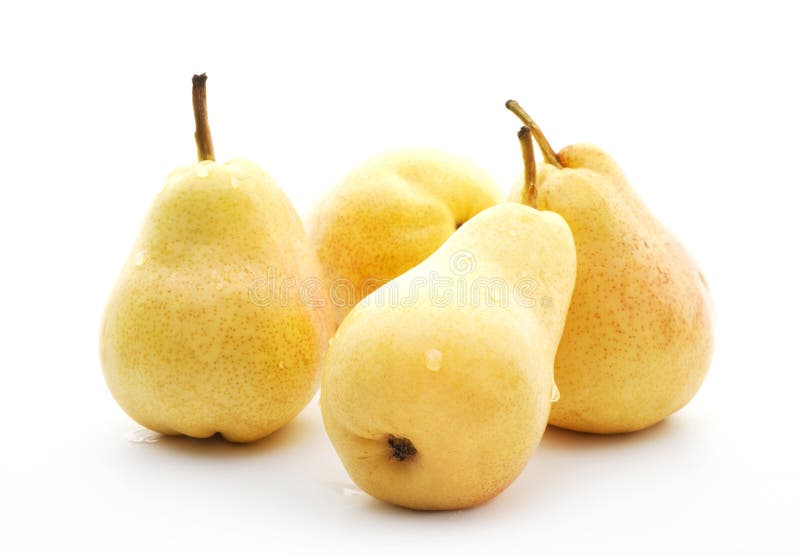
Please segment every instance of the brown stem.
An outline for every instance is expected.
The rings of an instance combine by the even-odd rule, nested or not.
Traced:
[[[205,73],[198,75],[194,75],[192,79],[192,95],[194,115],[196,127],[195,135],[198,157],[198,161],[209,160],[215,160],[214,150],[208,120],[206,94],[206,85],[207,75]]]
[[[541,150],[545,161],[559,168],[564,168],[560,162],[555,151],[538,126],[521,106],[514,100],[508,100],[505,104],[506,108],[512,112],[530,129],[533,136]]]
[[[537,204],[536,167],[531,130],[526,126],[522,126],[518,132],[518,137],[520,144],[524,165],[522,200],[524,204],[536,208]]]

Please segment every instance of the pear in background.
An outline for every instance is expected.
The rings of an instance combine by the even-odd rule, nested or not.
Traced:
[[[309,236],[329,281],[337,325],[357,301],[381,285],[415,266],[436,250],[458,227],[480,211],[499,202],[502,195],[491,177],[479,167],[469,161],[441,151],[419,149],[394,151],[371,158],[323,196],[309,218]]]
[[[141,425],[162,433],[206,437],[218,432],[231,441],[244,442],[262,438],[287,423],[307,404],[317,389],[320,366],[332,328],[331,308],[325,301],[317,263],[298,216],[286,196],[260,167],[244,160],[215,163],[205,106],[205,74],[192,79],[199,163],[174,170],[151,207],[132,252],[122,270],[108,302],[101,333],[101,358],[107,384],[121,407]]]
[[[697,392],[710,366],[713,340],[712,304],[708,286],[696,263],[677,239],[653,216],[628,183],[614,160],[599,148],[585,144],[571,145],[556,154],[536,125],[514,100],[505,105],[530,127],[545,157],[538,174],[539,207],[562,215],[574,233],[578,262],[577,281],[563,336],[557,354],[555,372],[562,398],[551,413],[550,422],[556,426],[584,432],[613,433],[634,431],[651,426],[683,407]],[[511,200],[520,201],[523,193],[519,185],[511,192]]]
[[[488,208],[468,221],[424,262],[364,298],[342,322],[325,359],[320,403],[327,433],[353,481],[368,493],[393,504],[416,509],[450,509],[470,507],[492,498],[509,485],[523,469],[545,430],[552,400],[558,395],[553,380],[553,363],[575,280],[576,262],[573,241],[568,225],[560,216],[511,202]]]

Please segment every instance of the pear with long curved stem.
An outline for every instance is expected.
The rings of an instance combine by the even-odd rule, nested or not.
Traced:
[[[550,422],[557,426],[585,432],[610,433],[634,431],[653,425],[683,407],[697,392],[710,366],[713,347],[713,308],[707,283],[694,260],[674,236],[659,223],[636,194],[613,159],[597,147],[585,144],[570,145],[556,154],[537,125],[515,100],[505,104],[531,131],[545,158],[536,178],[538,208],[559,213],[569,224],[575,239],[578,267],[575,289],[555,363],[555,375],[562,397],[551,411]],[[531,204],[521,179],[509,195],[511,200]]]
[[[199,163],[175,169],[152,204],[133,249],[120,274],[105,311],[101,335],[101,360],[108,387],[122,408],[141,425],[162,433],[207,437],[219,432],[229,440],[243,442],[262,438],[291,420],[307,403],[316,391],[322,359],[333,327],[330,309],[320,288],[301,289],[319,280],[319,267],[294,208],[270,177],[254,163],[242,160],[215,163],[206,106],[206,75],[194,75],[192,95],[196,126],[195,136]]]

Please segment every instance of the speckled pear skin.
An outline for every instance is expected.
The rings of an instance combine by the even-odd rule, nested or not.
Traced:
[[[415,509],[434,510],[465,508],[487,501],[507,487],[521,472],[545,430],[553,394],[553,364],[575,279],[576,261],[572,236],[566,222],[555,213],[538,211],[516,203],[504,203],[487,209],[468,221],[425,261],[363,299],[347,316],[337,331],[325,360],[321,393],[321,407],[326,430],[351,479],[366,492],[389,503]],[[408,440],[416,452],[400,460],[388,441],[393,437]],[[495,298],[483,285],[489,280],[501,281],[508,298],[498,292]],[[449,279],[450,298],[432,291],[437,276],[441,287]]]
[[[564,168],[540,163],[538,175],[540,209],[555,211],[566,219],[574,233],[578,262],[577,280],[564,332],[556,358],[555,375],[562,396],[551,412],[550,423],[567,429],[596,433],[620,433],[641,430],[662,420],[688,403],[699,389],[710,366],[713,347],[713,308],[708,286],[696,263],[676,238],[658,222],[635,193],[612,158],[595,146],[580,144],[567,147],[557,155]],[[521,199],[521,182],[510,193],[513,200]]]
[[[208,437],[218,432],[230,441],[245,442],[262,438],[287,423],[307,404],[317,389],[321,364],[333,326],[330,306],[322,297],[324,289],[302,300],[298,289],[305,278],[320,280],[320,272],[298,216],[285,195],[265,172],[251,162],[236,160],[224,164],[206,161],[174,171],[150,208],[140,234],[112,292],[101,327],[101,361],[108,386],[121,407],[141,425],[161,433]],[[284,301],[269,292],[271,277],[276,289],[285,286]]]
[[[353,306],[368,293],[418,264],[432,253],[463,223],[482,210],[501,201],[502,195],[494,181],[484,170],[467,160],[442,151],[421,149],[406,149],[388,152],[371,158],[323,196],[309,218],[309,235],[326,275],[333,284],[332,291],[337,324],[341,321]]]

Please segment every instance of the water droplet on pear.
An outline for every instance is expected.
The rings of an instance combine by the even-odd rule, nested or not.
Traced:
[[[442,354],[438,349],[430,348],[425,353],[425,360],[426,368],[431,371],[435,372],[440,370],[442,363]]]
[[[198,177],[203,178],[207,177],[210,172],[210,163],[204,161],[195,165],[195,172]]]

